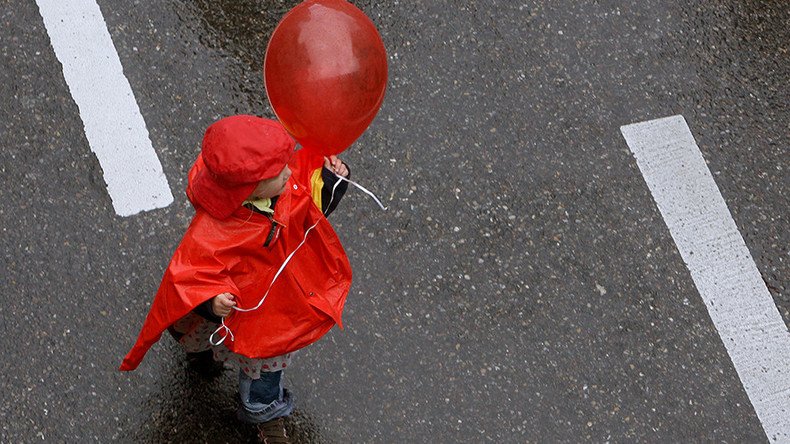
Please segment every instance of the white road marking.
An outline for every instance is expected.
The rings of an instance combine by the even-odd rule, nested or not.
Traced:
[[[620,127],[621,131],[636,159],[638,165],[712,319],[767,435],[771,441],[790,442],[790,333],[784,323],[740,233],[683,117],[679,115]]]
[[[159,159],[152,146],[147,128],[122,67],[101,12],[95,0],[36,0],[56,55],[63,67],[65,80],[78,107],[91,150],[95,153],[104,172],[104,179],[116,213],[121,216],[129,216],[147,210],[165,207],[174,201]]]

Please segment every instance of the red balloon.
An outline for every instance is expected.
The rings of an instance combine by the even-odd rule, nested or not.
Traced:
[[[293,137],[305,148],[326,156],[339,153],[349,147],[367,128],[377,113],[383,100],[387,81],[387,59],[383,42],[373,23],[361,10],[345,0],[308,0],[298,5],[286,14],[274,31],[267,48],[264,64],[264,79],[268,98],[277,117]]]

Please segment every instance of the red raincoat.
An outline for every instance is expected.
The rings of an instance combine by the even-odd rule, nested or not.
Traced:
[[[224,322],[236,338],[223,343],[232,351],[251,358],[266,358],[291,352],[315,342],[337,324],[342,328],[341,315],[351,283],[352,273],[348,259],[335,232],[314,201],[311,177],[314,171],[321,168],[324,159],[310,156],[307,150],[299,150],[289,164],[293,173],[275,206],[274,220],[281,226],[277,238],[267,247],[262,247],[271,228],[270,219],[241,206],[226,220],[215,219],[199,206],[167,269],[136,343],[124,359],[120,369],[126,371],[137,367],[148,350],[168,327],[202,303],[221,293],[227,292],[235,295],[238,308],[252,308],[258,304],[280,266],[304,239],[306,230],[318,221],[317,226],[307,234],[305,244],[299,249],[280,275],[260,308],[250,312],[232,311]],[[189,178],[205,166],[200,156]]]

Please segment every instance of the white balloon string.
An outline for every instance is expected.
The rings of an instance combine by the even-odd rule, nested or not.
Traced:
[[[256,306],[249,308],[241,308],[237,306],[231,307],[235,310],[241,312],[250,312],[256,310],[261,307],[261,306],[267,297],[273,285],[280,275],[286,266],[290,261],[298,250],[303,246],[306,241],[308,233],[317,226],[320,221],[320,219],[307,230],[306,231],[304,237],[300,244],[292,251],[282,264],[274,276],[265,293]],[[219,345],[224,341],[228,334],[231,336],[231,341],[235,341],[235,337],[229,327],[225,323],[223,317],[221,326],[210,336],[210,341],[212,345]],[[227,333],[219,342],[215,343],[212,338],[217,333],[221,330],[225,330]]]
[[[338,178],[351,184],[355,186],[362,191],[372,197],[381,209],[385,211],[388,209],[384,206],[375,194],[356,182],[345,177],[339,175],[335,173]]]
[[[305,243],[309,232],[315,228],[320,221],[320,219],[307,229],[301,242],[288,256],[277,271],[263,296],[255,307],[245,309],[237,306],[231,307],[235,310],[241,312],[250,312],[258,309],[263,304],[275,282],[295,254]],[[212,345],[217,346],[223,343],[229,335],[232,342],[236,340],[232,331],[225,323],[224,316],[221,321],[221,325],[210,335],[209,341]],[[334,173],[341,180],[352,184],[373,198],[382,210],[388,210],[375,195],[364,187],[357,183],[344,177]],[[328,211],[334,199],[336,190],[341,181],[337,181],[333,187],[329,202],[326,207]],[[214,336],[224,329],[225,333],[216,343],[214,340]]]
[[[209,341],[213,346],[217,346],[223,343],[228,336],[232,337],[231,338],[231,342],[232,341],[236,340],[231,330],[225,325],[224,320],[224,316],[221,321],[221,326],[210,335]],[[220,340],[215,342],[213,338],[219,331],[224,329],[227,332],[222,336]]]
[[[334,200],[335,195],[335,191],[339,185],[339,184],[343,182],[339,180],[337,181],[336,181],[332,189],[332,191],[330,199],[327,205],[326,206],[326,210],[322,213],[326,216]]]
[[[248,312],[256,310],[261,306],[267,297],[274,283],[298,250],[303,246],[306,241],[308,233],[315,228],[321,219],[319,219],[310,227],[305,232],[303,239],[297,247],[291,252],[278,269],[262,298],[255,307],[245,309],[236,306],[232,307],[235,310],[242,312]],[[235,337],[230,329],[225,323],[225,318],[223,317],[220,326],[213,332],[209,338],[209,342],[215,346],[222,344],[229,334],[231,341],[235,341]],[[341,182],[337,181],[333,188],[329,203],[327,206],[327,211],[333,201],[337,187]],[[214,335],[220,332],[222,329],[226,332],[219,341],[214,341]]]

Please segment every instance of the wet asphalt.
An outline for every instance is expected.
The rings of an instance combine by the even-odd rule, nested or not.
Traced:
[[[699,295],[619,131],[621,125],[677,114],[684,115],[785,322],[790,320],[789,82],[790,10],[784,1],[607,1],[457,2],[419,1],[355,2],[377,25],[389,54],[390,81],[384,105],[371,127],[343,157],[352,166],[355,178],[382,196],[390,209],[383,213],[363,194],[351,191],[331,218],[350,258],[355,278],[344,316],[346,327],[299,353],[286,377],[299,410],[289,424],[297,442],[764,442],[766,438]],[[193,214],[183,191],[205,127],[220,117],[241,112],[271,116],[260,71],[266,43],[277,21],[296,1],[228,0],[98,1],[175,197],[171,206],[122,219],[114,214],[98,162],[87,144],[80,119],[34,1],[0,0],[0,238],[1,326],[0,442],[248,442],[255,433],[235,420],[235,376],[231,370],[212,382],[188,372],[181,351],[166,337],[153,349],[137,371],[123,374],[115,370],[137,334],[167,262]]]

